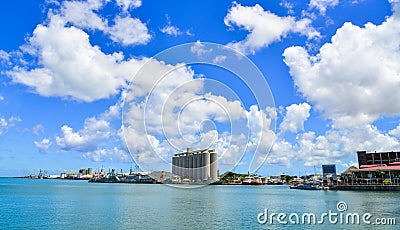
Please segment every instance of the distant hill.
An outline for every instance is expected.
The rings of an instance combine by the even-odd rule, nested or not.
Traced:
[[[244,180],[244,178],[249,174],[245,173],[247,174],[242,174],[236,173],[229,171],[226,172],[220,176],[220,180],[223,181],[234,180],[241,179],[239,180]]]

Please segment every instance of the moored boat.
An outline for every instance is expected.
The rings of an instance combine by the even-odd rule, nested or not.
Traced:
[[[294,185],[290,186],[290,189],[294,189],[307,190],[319,190],[322,188],[315,184],[297,184],[299,185]]]
[[[264,185],[264,183],[261,179],[260,177],[256,176],[251,176],[249,175],[244,178],[246,179],[242,181],[242,185]]]

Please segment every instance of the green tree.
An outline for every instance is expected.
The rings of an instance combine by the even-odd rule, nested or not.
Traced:
[[[382,178],[382,182],[383,180],[383,178],[385,174],[386,173],[382,170],[376,170],[375,172],[375,176],[378,178]]]
[[[375,174],[377,177],[383,178],[384,174],[385,174],[383,170],[377,170],[376,169]]]

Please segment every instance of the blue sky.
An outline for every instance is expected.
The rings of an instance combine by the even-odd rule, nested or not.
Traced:
[[[217,149],[220,155],[220,170],[224,171],[239,163],[235,171],[246,172],[252,164],[262,175],[313,173],[313,167],[326,163],[336,163],[340,172],[356,162],[356,151],[400,151],[399,99],[400,75],[400,3],[396,0],[383,1],[379,0],[241,1],[168,1],[109,0],[70,1],[5,1],[0,8],[0,75],[0,176],[28,175],[43,169],[55,174],[68,170],[90,167],[121,168],[126,170],[133,165],[131,153],[138,158],[144,170],[157,169],[170,170],[169,165],[160,163],[188,145],[194,148],[211,147]],[[253,92],[230,72],[211,65],[192,65],[180,66],[173,50],[163,56],[160,51],[189,42],[188,51],[202,58],[218,50],[212,43],[225,45],[245,55],[239,62],[254,63],[263,75],[261,80],[256,74],[246,80],[269,84],[262,97],[272,95],[275,104],[255,102]],[[235,55],[224,54],[209,62],[227,63],[235,59]],[[157,83],[151,76],[166,71],[172,71],[165,79]],[[166,103],[172,107],[163,111],[158,108]],[[129,81],[138,73],[144,75],[135,77],[131,86]],[[262,165],[262,160],[268,151],[268,159]],[[124,101],[126,95],[130,100]]]

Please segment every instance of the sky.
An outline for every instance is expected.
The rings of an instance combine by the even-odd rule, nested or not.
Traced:
[[[313,173],[314,165],[319,173],[321,164],[336,164],[339,173],[357,163],[356,151],[400,151],[400,0],[344,0],[192,1],[106,0],[70,1],[47,0],[37,1],[14,0],[1,3],[0,12],[0,132],[0,176],[19,176],[37,173],[41,169],[53,174],[85,168],[115,168],[127,171],[137,161],[143,170],[169,170],[172,155],[189,147],[194,149],[213,148],[219,153],[219,171],[254,172],[264,175],[276,175],[284,173],[295,175]]]

